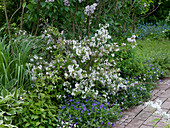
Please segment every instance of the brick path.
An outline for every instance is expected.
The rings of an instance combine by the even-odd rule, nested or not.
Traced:
[[[157,128],[164,128],[164,126],[166,126],[165,120],[166,121],[168,120],[159,115],[154,113],[155,111],[152,107],[148,106],[147,106],[142,105],[135,107],[123,112],[124,117],[123,117],[118,121],[117,121],[115,126],[113,127],[116,128],[153,128],[154,126]],[[170,115],[170,77],[163,79],[162,81],[152,93],[152,97],[151,100],[154,101],[157,99],[161,100],[162,101],[162,105],[161,106],[162,110],[169,113]],[[161,119],[158,121],[153,122],[154,119]]]

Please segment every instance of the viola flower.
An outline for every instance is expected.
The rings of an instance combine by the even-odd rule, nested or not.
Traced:
[[[110,126],[110,122],[109,123],[108,121],[107,126]]]
[[[66,108],[64,104],[61,108],[62,109]]]

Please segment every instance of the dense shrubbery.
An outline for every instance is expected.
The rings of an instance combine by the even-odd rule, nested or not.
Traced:
[[[45,127],[47,126],[56,127],[57,125],[70,126],[74,125],[79,126],[87,125],[96,127],[101,125],[108,126],[114,125],[113,119],[117,120],[120,115],[120,110],[142,103],[146,99],[150,97],[149,93],[152,85],[148,86],[143,83],[145,81],[151,82],[159,77],[160,71],[152,69],[149,64],[142,65],[142,59],[139,63],[133,56],[135,49],[135,39],[130,37],[126,43],[119,43],[110,44],[107,40],[111,38],[107,30],[108,25],[101,27],[93,37],[80,40],[65,40],[62,35],[58,32],[58,36],[54,39],[51,35],[47,33],[35,39],[38,42],[33,44],[30,49],[31,55],[24,65],[29,65],[27,69],[30,69],[31,79],[29,87],[33,91],[28,91],[22,98],[24,103],[19,107],[22,107],[22,113],[17,113],[12,124],[21,127]],[[87,112],[77,118],[76,113],[81,113],[82,110]],[[25,40],[26,34],[22,37],[25,41],[25,45],[31,41],[29,40]],[[96,104],[96,111],[91,110],[94,104]],[[73,112],[72,106],[69,106],[69,104],[75,105],[75,109]],[[88,118],[93,118],[92,122],[88,122]],[[70,101],[71,99],[76,101],[74,103]],[[107,111],[110,116],[106,115]],[[125,76],[124,72],[128,72]],[[142,70],[135,69],[133,68],[138,68]],[[130,56],[126,53],[132,54]],[[52,31],[54,34],[56,31]],[[20,36],[16,39],[20,39]],[[133,64],[129,64],[130,61]],[[82,103],[84,107],[82,109]],[[132,75],[127,75],[129,73]],[[125,77],[129,76],[129,78]]]
[[[131,3],[134,1],[129,0],[113,2],[105,1],[98,1],[98,3],[92,3],[95,1],[88,3],[80,0],[71,2],[66,0],[53,3],[53,0],[44,2],[31,0],[27,3],[23,3],[23,8],[25,8],[24,24],[23,27],[30,32],[20,30],[10,25],[12,35],[6,38],[0,39],[0,89],[2,92],[0,107],[1,112],[0,119],[0,125],[3,127],[22,127],[36,128],[75,127],[109,127],[114,126],[114,121],[121,117],[121,111],[135,105],[139,105],[150,97],[150,91],[156,86],[152,83],[159,80],[163,74],[162,69],[168,69],[167,62],[168,55],[163,57],[159,55],[164,61],[155,59],[151,59],[147,56],[142,56],[138,50],[144,46],[140,45],[136,47],[136,36],[132,34],[131,30],[135,31],[135,26],[141,14],[146,14],[149,10],[149,6],[152,1],[145,0],[141,2]],[[138,37],[153,39],[164,38],[167,34],[162,33],[167,24],[157,29],[154,25],[141,26],[137,29]],[[0,34],[3,35],[7,32],[6,27],[1,27]],[[32,33],[39,34],[39,36],[32,36]],[[109,8],[104,8],[107,4]],[[147,35],[142,34],[147,31]],[[155,34],[150,35],[151,31]],[[113,14],[113,6],[115,10]],[[12,89],[14,91],[7,92]]]

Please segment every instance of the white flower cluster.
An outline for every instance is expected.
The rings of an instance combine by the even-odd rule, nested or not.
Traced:
[[[156,111],[155,113],[156,113],[163,116],[169,120],[170,120],[170,114],[168,114],[161,109],[161,107],[162,101],[158,99],[157,99],[155,103],[152,101],[146,102],[145,105],[149,105],[157,110]]]
[[[135,38],[137,37],[134,35],[133,34],[131,38],[127,38],[127,41],[131,43],[134,42],[136,42]]]
[[[94,3],[94,4],[90,6],[88,4],[85,8],[84,13],[89,16],[89,15],[93,14],[95,9],[96,9],[97,3]]]
[[[75,88],[72,91],[72,95],[76,95],[76,94],[80,93],[84,94],[84,98],[89,94],[91,93],[96,95],[97,96],[99,91],[95,91],[92,89],[95,85],[95,81],[99,81],[102,85],[102,86],[106,86],[110,90],[107,92],[103,91],[102,93],[106,96],[110,94],[114,95],[116,91],[117,91],[121,88],[122,88],[126,89],[127,87],[124,80],[120,77],[120,74],[116,73],[121,69],[114,69],[114,68],[116,64],[116,60],[109,61],[107,57],[110,53],[113,58],[114,56],[114,52],[119,51],[119,45],[116,44],[118,43],[107,43],[107,41],[112,38],[111,37],[108,32],[107,27],[109,27],[109,24],[106,24],[106,25],[100,28],[91,39],[85,39],[80,41],[74,40],[64,40],[66,46],[66,44],[73,47],[71,49],[75,50],[75,54],[72,53],[67,50],[67,55],[74,56],[74,58],[76,53],[78,60],[73,59],[72,61],[74,64],[68,66],[68,72],[69,73],[65,72],[65,76],[66,78],[70,77],[81,80],[80,82],[75,84]],[[90,63],[92,63],[96,64],[96,67],[90,67],[92,66],[86,67],[86,65]],[[85,70],[83,70],[81,65],[85,65],[84,66],[82,66],[88,68]]]
[[[70,4],[68,0],[64,0],[64,5],[66,6],[70,6]]]
[[[131,43],[135,43],[135,45],[132,45],[132,49],[133,48],[137,45],[136,43],[136,39],[135,41],[136,36],[134,35],[133,34],[131,38],[127,38],[127,41]]]

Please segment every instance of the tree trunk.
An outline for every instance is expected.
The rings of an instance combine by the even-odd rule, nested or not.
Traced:
[[[8,29],[9,37],[11,40],[11,35],[10,30],[8,18],[6,6],[6,0],[3,0],[4,4],[4,8],[5,12],[6,21]]]
[[[21,19],[20,30],[24,29],[23,28],[23,22],[24,12],[24,8],[26,8],[22,6],[22,10]],[[25,0],[22,2],[24,3],[25,1]]]

